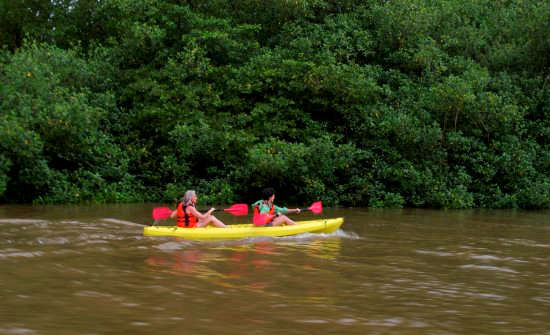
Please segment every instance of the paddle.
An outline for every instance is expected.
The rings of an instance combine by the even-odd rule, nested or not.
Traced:
[[[243,216],[248,215],[248,204],[241,203],[239,204],[235,204],[229,207],[230,208],[225,208],[224,211],[236,216]]]
[[[320,201],[316,201],[318,202],[314,202],[310,207],[301,209],[299,210],[304,211],[309,210],[316,214],[320,214],[322,211],[322,202]]]
[[[152,212],[152,217],[154,221],[168,219],[173,211],[169,208],[165,207],[156,207],[158,208],[154,208]]]
[[[269,222],[273,217],[273,215],[271,215],[264,213],[259,213],[255,210],[253,217],[253,224],[257,226],[262,226]],[[318,201],[313,203],[310,207],[306,208],[300,209],[300,211],[304,211],[309,210],[316,214],[320,214],[322,211],[322,201]]]
[[[152,212],[152,219],[156,221],[159,220],[169,219],[173,210],[167,207],[155,207]],[[248,204],[235,204],[222,210],[233,215],[240,216],[248,215]]]

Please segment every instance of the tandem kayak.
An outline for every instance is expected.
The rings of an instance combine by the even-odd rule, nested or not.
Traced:
[[[297,221],[295,225],[289,225],[273,227],[256,227],[252,224],[246,224],[228,225],[227,228],[218,228],[209,226],[204,228],[182,228],[175,226],[148,226],[144,228],[144,236],[173,236],[193,240],[224,239],[239,239],[251,237],[266,236],[280,237],[300,234],[305,233],[331,233],[336,231],[344,222],[344,218],[331,218],[329,219],[321,219],[305,221]]]

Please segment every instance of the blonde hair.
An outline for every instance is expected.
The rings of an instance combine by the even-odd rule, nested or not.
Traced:
[[[183,199],[183,203],[184,205],[188,205],[188,204],[195,195],[196,197],[196,192],[193,190],[190,190],[186,191],[184,196]]]

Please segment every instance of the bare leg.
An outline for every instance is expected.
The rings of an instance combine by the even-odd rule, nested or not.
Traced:
[[[296,223],[285,215],[278,215],[273,221],[273,226],[289,225],[293,225]]]
[[[212,225],[219,228],[224,228],[227,226],[213,215],[209,215],[203,220],[199,220],[197,223],[197,227],[205,227],[208,225]]]

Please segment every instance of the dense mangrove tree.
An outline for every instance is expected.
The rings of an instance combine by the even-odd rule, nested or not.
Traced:
[[[295,0],[233,0],[1,0],[0,11],[0,202],[47,203],[170,201],[190,187],[201,193],[202,202],[219,203],[256,200],[262,187],[274,186],[283,202],[304,204],[319,199],[328,204],[377,207],[490,208],[550,208],[550,3],[546,0]]]

